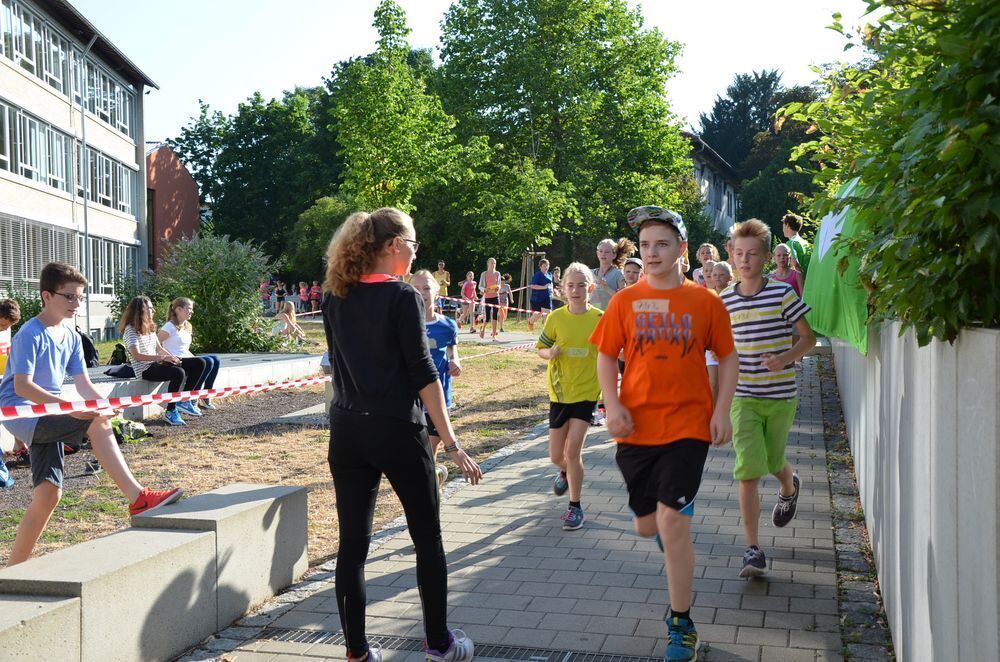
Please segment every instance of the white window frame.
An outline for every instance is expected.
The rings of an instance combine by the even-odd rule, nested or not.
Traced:
[[[37,60],[34,50],[34,38],[32,33],[34,24],[31,12],[26,11],[20,3],[14,3],[13,8],[13,52],[15,63],[31,73],[36,73]]]
[[[6,104],[0,102],[0,168],[7,170],[11,170],[12,164],[12,148],[11,133],[9,129],[8,108]]]
[[[13,48],[14,34],[14,18],[11,0],[0,0],[0,55],[14,60]]]
[[[67,176],[67,167],[68,155],[67,148],[69,137],[47,126],[46,135],[47,176],[49,185],[63,191],[69,192],[69,182]]]
[[[44,161],[45,126],[37,120],[19,111],[18,118],[19,174],[35,181],[44,182],[47,174]]]

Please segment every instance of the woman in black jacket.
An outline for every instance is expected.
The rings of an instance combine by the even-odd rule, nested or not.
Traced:
[[[336,572],[336,595],[350,660],[381,661],[380,650],[369,647],[365,635],[365,602],[364,566],[369,547],[373,516],[380,480],[384,473],[402,503],[416,554],[417,578],[422,603],[429,660],[472,660],[473,644],[461,630],[449,631],[446,619],[447,573],[440,526],[439,501],[434,462],[419,401],[423,401],[449,456],[469,483],[478,484],[482,471],[459,446],[446,410],[443,392],[427,346],[422,298],[399,277],[409,272],[418,247],[411,217],[397,209],[384,207],[373,212],[358,212],[349,216],[333,237],[327,252],[326,294],[322,306],[335,392],[330,411],[331,438],[328,457],[335,488],[340,540]]]

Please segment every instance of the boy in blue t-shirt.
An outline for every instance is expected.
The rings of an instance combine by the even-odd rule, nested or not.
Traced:
[[[86,435],[100,463],[130,502],[130,513],[134,515],[176,501],[183,491],[178,488],[164,491],[146,490],[136,481],[120,452],[110,424],[110,416],[117,412],[87,412],[6,420],[1,423],[11,434],[29,447],[33,487],[32,500],[21,521],[9,557],[8,566],[27,561],[61,497],[64,468],[64,444],[71,442],[81,443]],[[46,265],[40,274],[41,313],[24,324],[12,341],[10,355],[0,387],[0,406],[10,406],[70,402],[60,396],[63,382],[67,374],[72,377],[78,394],[83,399],[103,399],[103,395],[96,390],[86,371],[80,336],[63,322],[73,318],[82,303],[87,282],[82,273],[68,264],[54,262]]]
[[[458,327],[455,321],[435,312],[433,303],[439,292],[439,285],[432,273],[427,270],[419,270],[412,278],[410,284],[417,290],[424,302],[426,330],[428,347],[444,391],[446,409],[452,406],[452,378],[461,375],[461,367],[457,353]],[[426,416],[426,424],[432,453],[436,461],[441,439],[430,418]],[[435,463],[440,488],[446,482],[448,474],[447,469],[443,464]]]
[[[535,322],[541,317],[552,310],[553,278],[549,271],[549,261],[544,258],[539,261],[539,269],[532,278],[529,285],[530,293],[530,307],[532,312],[528,319],[529,331],[533,331]]]

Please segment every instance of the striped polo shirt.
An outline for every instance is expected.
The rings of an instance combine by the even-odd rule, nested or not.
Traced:
[[[788,284],[773,279],[765,279],[764,287],[755,296],[744,296],[737,292],[736,285],[728,287],[720,296],[729,313],[734,339],[739,358],[739,378],[735,396],[780,399],[788,399],[796,396],[796,386],[794,364],[778,372],[771,372],[762,363],[760,357],[765,354],[779,354],[792,348],[792,330],[795,323],[811,309],[799,298]]]

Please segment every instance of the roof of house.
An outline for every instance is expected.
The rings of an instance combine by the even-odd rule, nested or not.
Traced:
[[[93,37],[97,37],[92,50],[108,66],[132,83],[159,89],[158,85],[143,72],[73,6],[65,0],[34,0],[37,4],[70,33],[85,44]]]
[[[696,134],[682,130],[682,135],[687,138],[692,144],[692,153],[697,155],[709,163],[723,174],[735,187],[739,183],[739,179],[733,167],[720,155],[702,138]]]

